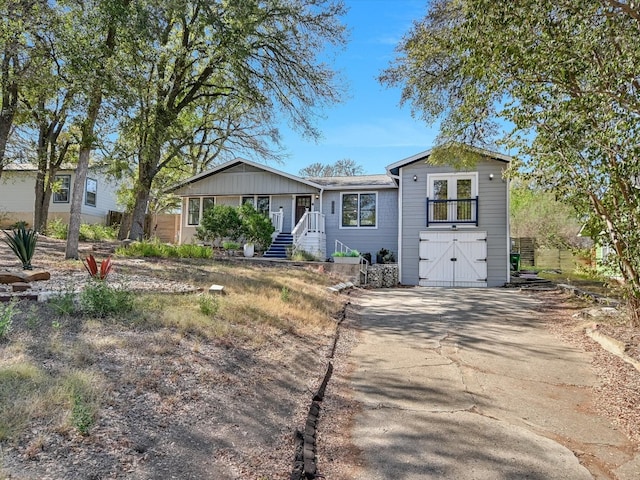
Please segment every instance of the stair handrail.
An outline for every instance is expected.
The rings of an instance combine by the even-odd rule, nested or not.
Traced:
[[[279,211],[275,212],[271,211],[270,214],[270,219],[275,229],[275,234],[281,233],[283,228],[284,215],[283,211],[283,207],[280,207]]]
[[[360,254],[359,257],[359,272],[363,279],[363,283],[365,286],[368,282],[368,271],[369,261]],[[352,249],[337,239],[335,241],[334,251],[347,254],[348,254],[356,249]]]
[[[316,233],[325,234],[325,228],[324,215],[319,211],[309,211],[307,208],[305,212],[292,231],[293,241],[293,246],[299,246],[300,239],[310,233]]]

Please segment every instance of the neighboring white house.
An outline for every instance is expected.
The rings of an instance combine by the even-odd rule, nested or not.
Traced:
[[[6,227],[21,220],[32,226],[34,219],[35,187],[37,168],[32,164],[10,164],[5,166],[0,179],[0,227]],[[96,224],[102,224],[106,223],[108,212],[119,210],[116,200],[116,183],[94,168],[90,168],[85,181],[81,212],[81,223]],[[59,183],[59,188],[52,196],[49,208],[49,221],[58,218],[68,223],[71,201],[71,197],[75,176],[75,169],[60,169],[56,175],[56,179]]]

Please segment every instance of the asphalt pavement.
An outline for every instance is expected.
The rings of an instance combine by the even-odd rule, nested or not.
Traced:
[[[360,452],[360,468],[352,480],[409,480],[420,479],[491,480],[512,479],[553,480],[612,479],[623,480],[640,479],[640,457],[625,435],[593,409],[593,390],[599,382],[590,365],[590,354],[555,337],[539,321],[537,300],[516,291],[504,289],[462,289],[412,288],[368,291],[353,301],[354,321],[360,331],[359,342],[349,356],[355,367],[351,382],[355,397],[362,407],[354,422],[352,440]]]

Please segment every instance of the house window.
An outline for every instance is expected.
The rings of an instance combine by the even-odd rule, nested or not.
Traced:
[[[208,209],[214,206],[215,204],[215,198],[213,197],[203,197],[202,202],[202,210],[203,214]]]
[[[85,200],[85,204],[89,206],[96,206],[97,188],[97,180],[91,178],[87,178],[86,181]]]
[[[187,219],[188,225],[198,225],[200,220],[200,198],[188,198],[188,217]]]
[[[256,206],[256,210],[266,216],[269,216],[270,212],[270,197],[268,196],[258,196],[257,199]]]
[[[428,176],[428,188],[427,197],[428,209],[427,226],[431,223],[477,223],[477,208],[478,202],[477,193],[478,173],[461,173],[459,174],[433,174]]]
[[[55,175],[55,188],[56,190],[53,194],[53,203],[69,203],[70,195],[70,185],[71,175]]]
[[[248,203],[253,206],[255,206],[254,200],[254,196],[244,196],[243,195],[241,204],[243,205],[247,203]]]
[[[342,218],[341,227],[345,228],[356,227],[360,227],[367,228],[376,227],[377,223],[377,193],[345,193],[341,195],[342,203]]]

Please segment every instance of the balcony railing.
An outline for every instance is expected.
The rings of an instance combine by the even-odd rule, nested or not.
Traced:
[[[426,199],[427,212],[426,227],[439,224],[473,224],[478,227],[478,197],[471,199],[454,199],[440,200]]]

